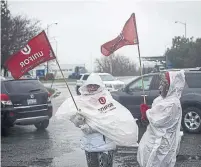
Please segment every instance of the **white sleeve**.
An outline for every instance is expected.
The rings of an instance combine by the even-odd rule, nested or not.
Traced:
[[[91,128],[88,124],[83,124],[85,125],[81,125],[81,129],[83,132],[83,133],[87,134],[91,134],[97,132]]]
[[[159,105],[155,106],[157,107],[152,107],[152,108],[148,110],[146,114],[150,124],[155,127],[158,128],[164,128],[173,126],[174,124],[178,122],[179,118],[179,114],[178,107],[176,104],[173,104],[166,107],[163,107]]]

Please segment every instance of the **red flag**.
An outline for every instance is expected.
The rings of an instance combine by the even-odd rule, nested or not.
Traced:
[[[138,38],[136,24],[135,14],[133,13],[130,18],[129,18],[124,26],[122,31],[119,36],[112,40],[106,43],[101,46],[101,53],[106,56],[108,56],[120,48],[127,45],[134,45],[139,43],[138,40]]]
[[[42,32],[30,40],[24,48],[11,56],[5,63],[5,65],[7,68],[11,73],[13,77],[13,78],[18,79],[22,76],[27,72],[39,65],[45,62],[56,58],[51,46],[46,35],[45,31],[42,31]]]

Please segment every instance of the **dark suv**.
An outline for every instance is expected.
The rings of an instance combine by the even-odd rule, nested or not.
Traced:
[[[30,125],[34,124],[37,129],[43,129],[47,128],[49,124],[49,120],[52,116],[52,105],[50,99],[50,95],[46,89],[40,81],[31,79],[17,80],[2,80],[1,78],[1,125],[3,133],[7,133],[8,128],[15,125]]]
[[[188,132],[195,133],[201,132],[201,71],[186,71],[185,73],[186,79],[186,83],[181,99],[180,98],[183,111],[182,126],[184,130]],[[141,116],[140,109],[140,104],[143,103],[143,97],[144,95],[142,90],[142,86],[141,77],[138,77],[131,82],[121,91],[116,92],[112,92],[112,94],[113,98],[119,102],[127,108],[128,108],[134,117],[140,120]],[[160,79],[160,74],[158,73],[154,73],[152,74],[144,75],[144,83],[146,100],[148,105],[151,106],[154,99],[159,95],[159,91],[158,91]]]

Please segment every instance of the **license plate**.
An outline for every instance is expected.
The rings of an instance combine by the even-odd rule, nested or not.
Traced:
[[[27,104],[30,105],[37,104],[37,100],[35,99],[27,99]]]

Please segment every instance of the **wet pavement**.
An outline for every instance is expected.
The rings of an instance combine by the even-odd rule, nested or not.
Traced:
[[[50,122],[49,126],[45,132],[37,131],[34,126],[16,126],[10,129],[9,137],[2,137],[1,142],[1,162],[3,167],[14,166],[23,167],[21,166],[32,167],[86,167],[86,163],[84,151],[80,147],[79,141],[82,134],[83,133],[70,122],[71,121],[57,120],[54,116]],[[180,152],[177,161],[176,167],[201,167],[201,134],[184,134],[181,144]],[[114,159],[114,167],[138,167],[136,160],[136,148],[118,148],[117,152]],[[57,109],[65,99],[65,98],[69,96],[67,89],[61,86],[57,88],[62,92],[60,96],[53,100],[54,112],[55,113]],[[75,95],[74,87],[71,85],[70,87]]]

